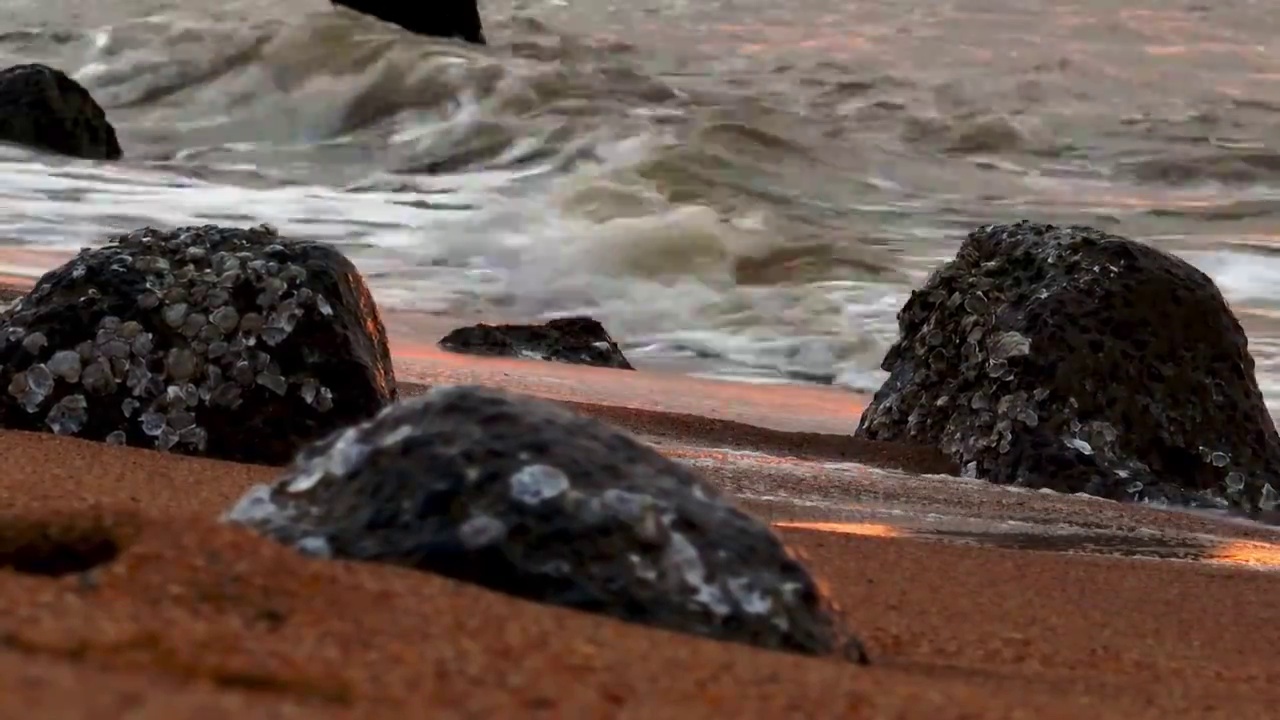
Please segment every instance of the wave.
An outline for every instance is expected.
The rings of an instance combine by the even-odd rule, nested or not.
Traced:
[[[895,312],[912,288],[975,225],[1025,216],[1104,225],[1193,245],[1197,234],[1219,240],[1245,223],[1274,221],[1280,212],[1271,193],[1216,195],[1206,204],[1184,186],[1202,181],[1264,185],[1274,180],[1270,150],[1227,144],[1187,149],[1186,138],[1206,131],[1201,123],[1152,114],[1136,124],[1087,104],[1103,91],[1074,86],[1067,64],[1040,65],[973,83],[931,76],[884,57],[876,62],[826,58],[740,60],[716,45],[694,60],[664,58],[613,37],[559,30],[521,13],[491,18],[488,48],[422,38],[348,11],[325,8],[274,18],[255,2],[185,10],[174,0],[146,0],[156,13],[74,30],[47,24],[0,33],[0,60],[45,61],[72,72],[108,110],[127,152],[122,164],[92,164],[9,149],[0,152],[0,242],[76,247],[146,224],[271,222],[290,235],[328,240],[342,246],[369,275],[381,302],[409,309],[542,317],[586,311],[600,318],[636,352],[707,358],[726,373],[875,388],[884,376],[877,364],[896,331]],[[1226,117],[1262,118],[1265,108],[1227,103],[1217,109]],[[1266,286],[1266,278],[1249,277],[1249,293]]]

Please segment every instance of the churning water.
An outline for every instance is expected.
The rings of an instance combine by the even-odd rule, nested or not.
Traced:
[[[782,4],[760,0],[481,0],[490,47],[420,38],[316,0],[193,2],[186,0],[8,0],[0,10],[0,63],[46,62],[66,70],[93,91],[119,130],[128,159],[111,165],[40,156],[15,148],[0,150],[0,244],[31,250],[76,248],[143,225],[272,223],[289,235],[336,242],[367,272],[380,303],[405,309],[519,319],[582,311],[596,315],[639,357],[695,356],[710,371],[744,378],[834,382],[869,391],[883,378],[877,363],[895,335],[894,315],[910,291],[976,225],[1024,218],[1098,226],[1176,251],[1215,277],[1249,329],[1265,393],[1280,402],[1280,209],[1280,16],[1265,0],[1084,2],[1053,0],[800,0]],[[35,272],[57,260],[27,253],[0,271]]]

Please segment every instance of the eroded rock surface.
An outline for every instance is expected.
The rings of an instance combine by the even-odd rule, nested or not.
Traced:
[[[472,386],[445,386],[389,407],[372,421],[347,429],[306,449],[278,483],[253,487],[225,517],[307,553],[404,565],[464,580],[514,595],[705,636],[809,653],[860,652],[855,641],[845,639],[811,576],[763,523],[738,510],[687,466],[671,460],[619,430],[548,401]]]
[[[899,312],[900,335],[881,365],[891,374],[863,415],[856,436],[872,439],[917,442],[939,446],[971,475],[995,482],[1092,494],[1108,498],[1234,505],[1249,511],[1274,509],[1280,500],[1278,437],[1258,387],[1244,332],[1211,279],[1185,261],[1146,245],[1086,227],[1061,227],[1024,223],[983,227],[968,235],[955,259],[939,268]]]
[[[430,3],[399,0],[333,0],[333,4],[395,24],[413,33],[432,37],[457,38],[471,43],[485,45],[486,41],[476,0],[438,0]]]
[[[480,324],[454,330],[439,341],[440,347],[453,352],[478,355],[528,358],[630,370],[634,369],[600,322],[588,317],[556,318],[542,325],[494,325]]]
[[[23,64],[0,70],[0,141],[87,159],[116,160],[123,155],[114,129],[103,110],[84,87],[60,70],[39,64]]]
[[[397,397],[387,339],[369,291],[351,262],[330,245],[284,240],[271,228],[240,229],[205,226],[163,231],[149,228],[112,238],[102,248],[88,249],[40,279],[30,293],[0,315],[0,426],[249,462],[286,464],[300,447],[336,429],[372,416]]]

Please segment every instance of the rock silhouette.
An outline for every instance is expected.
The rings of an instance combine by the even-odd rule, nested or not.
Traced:
[[[634,369],[605,329],[598,321],[588,317],[572,317],[552,320],[541,325],[494,325],[480,324],[454,330],[439,341],[439,347],[454,352],[478,355],[530,358],[567,363],[624,369]]]
[[[122,150],[114,130],[103,110],[84,87],[61,71],[42,64],[22,64],[0,70],[0,141],[86,159],[115,160],[122,157]]]
[[[467,42],[484,45],[486,41],[476,0],[446,0],[442,2],[425,3],[405,2],[398,0],[332,0],[334,5],[341,6],[397,25],[416,34],[434,37],[462,39]]]
[[[936,445],[972,475],[992,482],[1091,494],[1107,498],[1234,505],[1247,511],[1272,510],[1279,502],[1277,433],[1258,387],[1244,332],[1211,279],[1185,261],[1149,246],[1087,227],[1056,227],[1025,222],[981,227],[969,235],[956,255],[913,293],[898,315],[900,336],[881,364],[891,374],[862,416],[857,437]]]
[[[339,428],[373,415],[397,397],[385,330],[366,286],[351,262],[330,245],[281,239],[271,228],[240,229],[203,226],[164,231],[148,228],[110,239],[103,247],[86,250],[40,279],[30,293],[0,315],[0,426],[247,462],[286,464],[301,446]]]
[[[227,521],[242,524],[309,554],[398,564],[463,580],[513,595],[704,636],[812,654],[842,651],[862,660],[860,645],[844,636],[812,577],[764,524],[739,510],[688,466],[669,459],[623,432],[548,401],[475,386],[444,386],[389,407],[373,419],[333,435],[301,452],[293,466],[274,485],[253,487],[226,515]]]

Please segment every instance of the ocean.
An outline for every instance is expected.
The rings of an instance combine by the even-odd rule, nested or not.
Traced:
[[[1174,251],[1214,277],[1246,326],[1264,394],[1280,410],[1280,14],[1262,0],[1061,1],[755,0],[480,0],[489,47],[423,38],[317,0],[194,2],[184,0],[7,0],[0,10],[0,63],[43,62],[63,69],[91,90],[118,129],[126,160],[95,163],[0,148],[0,273],[36,275],[75,249],[145,225],[272,223],[288,236],[334,242],[364,270],[381,305],[401,311],[521,321],[585,312],[603,321],[638,365],[669,363],[695,373],[755,382],[823,383],[872,392],[885,377],[878,364],[896,334],[895,314],[908,295],[977,225],[1023,219],[1092,225]]]

